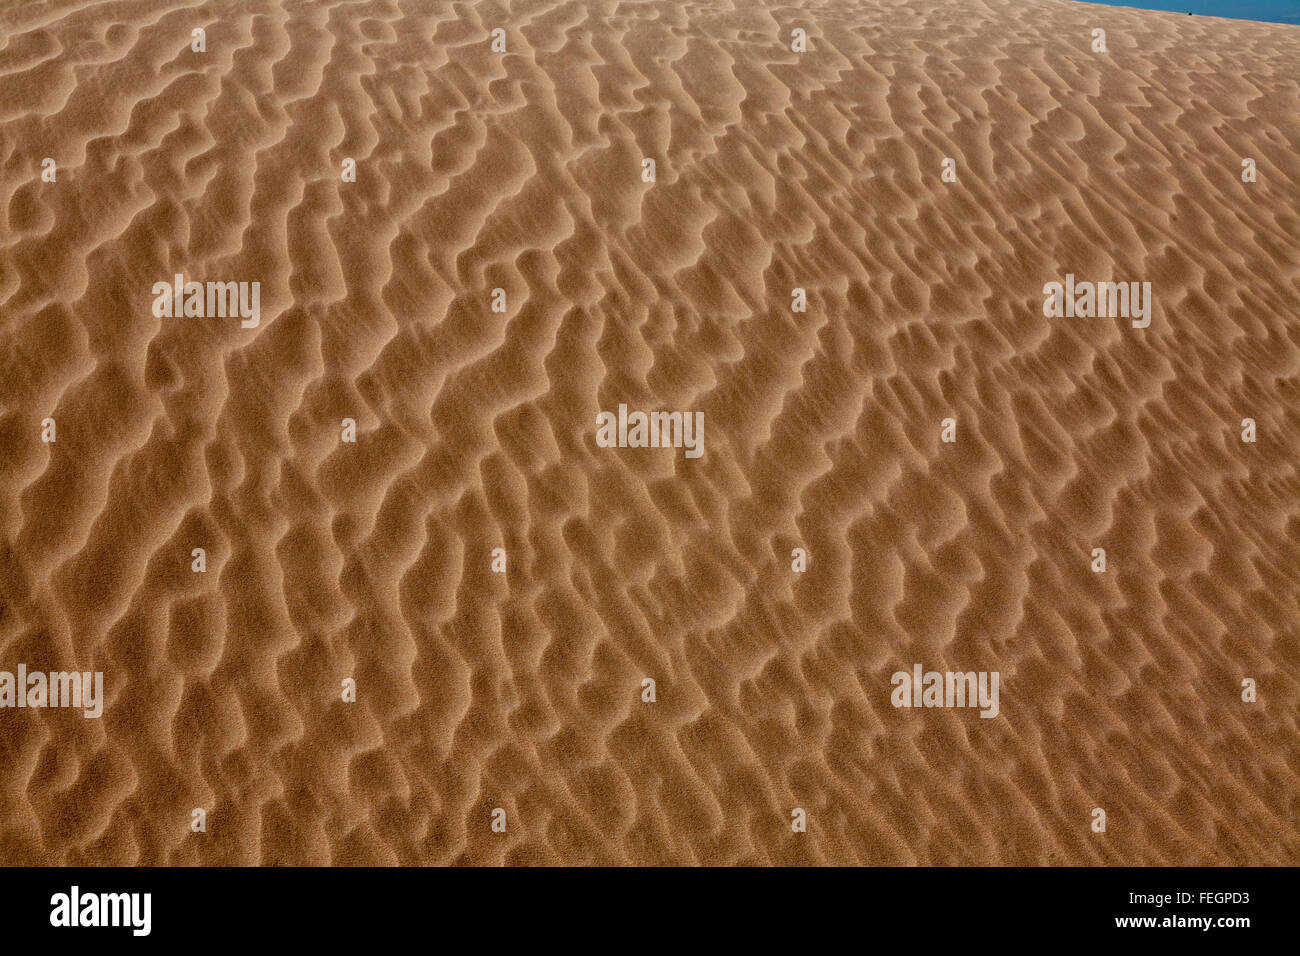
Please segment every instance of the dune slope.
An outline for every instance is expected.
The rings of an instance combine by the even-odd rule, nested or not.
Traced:
[[[1044,0],[745,2],[117,2],[8,3],[0,14],[0,670],[103,671],[107,701],[98,720],[73,709],[0,708],[0,862],[11,864],[1057,863],[1112,864],[1300,863],[1300,29]],[[619,408],[704,413],[703,453],[598,445],[596,415]],[[891,674],[925,670],[999,673],[999,710],[893,707]],[[1077,280],[1151,283],[1150,327],[1119,317],[1045,316],[1045,284]],[[260,284],[258,325],[228,316],[157,316],[153,287],[174,278]]]

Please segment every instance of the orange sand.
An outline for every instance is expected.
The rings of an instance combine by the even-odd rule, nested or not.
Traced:
[[[1300,29],[1045,0],[743,2],[121,2],[5,3],[0,30],[0,668],[103,670],[109,700],[98,721],[73,710],[0,709],[0,864],[711,863],[1300,864]],[[595,414],[619,406],[705,412],[705,455],[595,445]],[[1156,303],[1150,329],[1115,318],[1044,318],[1042,286],[1065,277],[1151,281]],[[924,667],[1001,673],[1000,714],[890,706],[891,673]],[[261,282],[261,321],[153,316],[151,285],[185,278]],[[1258,183],[1241,182],[1241,157],[1257,159]],[[939,442],[942,418],[957,419],[957,443]],[[507,574],[490,572],[492,548],[507,549]],[[1091,548],[1107,549],[1109,571],[1090,571]],[[808,30],[809,52],[791,52],[792,28]],[[807,289],[808,312],[791,312],[791,288]],[[942,158],[957,158],[957,183],[940,181]],[[357,443],[340,443],[342,418],[357,420]],[[1258,421],[1258,443],[1240,441],[1242,418]],[[207,832],[190,832],[192,808],[207,809]],[[1095,26],[1107,29],[1108,53],[1090,51]],[[192,548],[207,549],[207,573],[191,572]],[[657,182],[641,182],[641,158],[656,158]],[[793,548],[810,552],[807,572],[791,572]],[[807,810],[808,832],[791,832],[792,808]]]

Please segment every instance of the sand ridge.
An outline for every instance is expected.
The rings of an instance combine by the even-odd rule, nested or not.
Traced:
[[[103,670],[105,712],[0,709],[0,861],[11,864],[989,863],[1176,864],[1300,863],[1300,29],[1045,0],[771,3],[122,2],[6,4],[0,18],[0,668]],[[1086,279],[1150,281],[1157,304],[1147,330],[1121,319],[1045,318],[1041,288],[1069,272]],[[891,707],[890,675],[913,666],[1001,673],[1001,713]],[[597,446],[596,414],[619,407],[703,411],[705,453]],[[175,276],[260,282],[262,321],[154,316],[150,288]],[[1258,182],[1241,182],[1241,158],[1257,160]],[[792,28],[808,30],[808,52],[791,51]],[[356,420],[357,442],[340,443],[341,419]],[[1257,443],[1239,440],[1244,417],[1258,422]],[[1241,701],[1242,678],[1258,681],[1258,702]]]

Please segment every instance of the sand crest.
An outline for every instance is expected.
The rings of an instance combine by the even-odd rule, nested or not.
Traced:
[[[0,671],[104,673],[103,716],[55,707],[0,707],[0,864],[989,864],[1300,864],[1300,29],[1045,0],[467,3],[124,0],[4,4],[0,26]],[[999,709],[893,706],[891,677],[914,668],[1000,675]],[[1045,283],[1151,283],[1150,326],[1123,315],[1044,315]],[[597,415],[630,411],[702,413],[703,454],[634,445],[627,416],[599,443]],[[184,282],[258,283],[258,318],[185,313]],[[181,275],[180,314],[157,315],[154,287]]]

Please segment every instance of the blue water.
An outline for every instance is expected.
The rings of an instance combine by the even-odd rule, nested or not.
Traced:
[[[1300,25],[1300,0],[1090,0],[1096,2],[1114,6],[1123,6],[1194,14],[1200,16],[1209,16],[1275,22]]]

